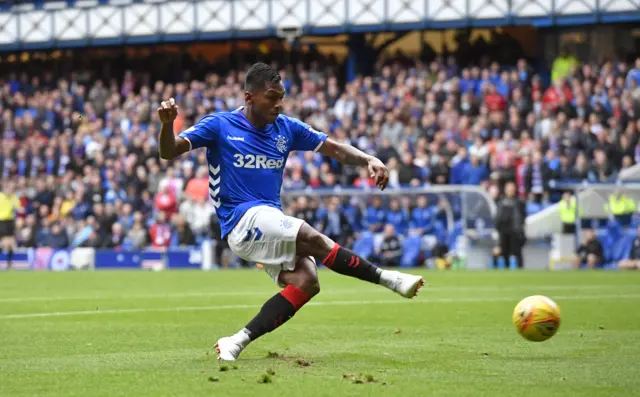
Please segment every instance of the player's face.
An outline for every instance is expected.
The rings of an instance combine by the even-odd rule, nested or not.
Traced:
[[[267,123],[269,124],[274,122],[278,116],[282,111],[283,103],[282,104],[285,93],[284,85],[280,82],[280,83],[268,85],[265,90],[255,93],[251,96],[252,106],[257,115]]]

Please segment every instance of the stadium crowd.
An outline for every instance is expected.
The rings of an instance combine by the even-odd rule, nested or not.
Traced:
[[[433,184],[482,185],[498,198],[506,181],[516,181],[519,197],[538,204],[558,200],[561,195],[548,184],[552,179],[610,181],[622,170],[640,162],[640,58],[633,64],[609,60],[601,64],[581,63],[565,52],[554,63],[549,83],[522,58],[514,64],[458,65],[454,55],[425,62],[389,62],[380,66],[375,74],[343,83],[333,68],[325,68],[317,61],[283,68],[281,73],[287,93],[284,112],[376,156],[389,166],[391,187]],[[160,101],[173,96],[181,109],[174,130],[181,131],[209,113],[236,109],[243,104],[242,69],[174,82],[152,79],[142,70],[133,70],[108,81],[84,72],[59,77],[45,71],[41,74],[13,73],[0,77],[0,129],[2,140],[0,171],[5,198],[0,202],[2,215],[15,210],[15,227],[11,230],[19,246],[139,248],[195,245],[216,232],[214,207],[208,203],[208,173],[203,149],[170,163],[159,159],[157,152],[158,118],[156,111]],[[290,202],[286,209],[306,219],[337,240],[347,242],[356,231],[371,228],[388,236],[413,231],[426,234],[442,208],[420,199],[414,209],[401,200],[369,202],[367,208],[338,209],[348,203],[330,199],[324,204],[312,198]],[[286,164],[284,189],[348,187],[375,189],[374,183],[364,170],[345,167],[311,152],[292,154]],[[388,243],[389,258],[398,253],[396,245]]]

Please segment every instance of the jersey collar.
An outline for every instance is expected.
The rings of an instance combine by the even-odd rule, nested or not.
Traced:
[[[243,124],[252,130],[252,131],[263,134],[266,134],[270,132],[271,124],[267,124],[263,129],[259,129],[252,124],[247,118],[243,111],[244,107],[245,106],[241,106],[233,112],[239,114],[242,119]]]

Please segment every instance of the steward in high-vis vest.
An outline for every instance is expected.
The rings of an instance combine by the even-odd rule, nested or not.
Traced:
[[[565,192],[563,195],[563,199],[559,203],[559,209],[560,217],[562,224],[562,234],[573,234],[576,232],[577,204],[576,199],[570,192]]]
[[[636,205],[635,200],[625,195],[621,191],[617,191],[609,196],[608,204],[606,205],[607,209],[621,226],[627,227],[631,224],[632,216],[636,210]]]

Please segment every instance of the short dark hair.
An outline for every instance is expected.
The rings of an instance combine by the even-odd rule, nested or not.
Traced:
[[[254,63],[247,72],[245,78],[245,90],[248,91],[260,90],[264,89],[267,84],[273,84],[278,83],[282,80],[279,74],[275,69],[264,63]]]

